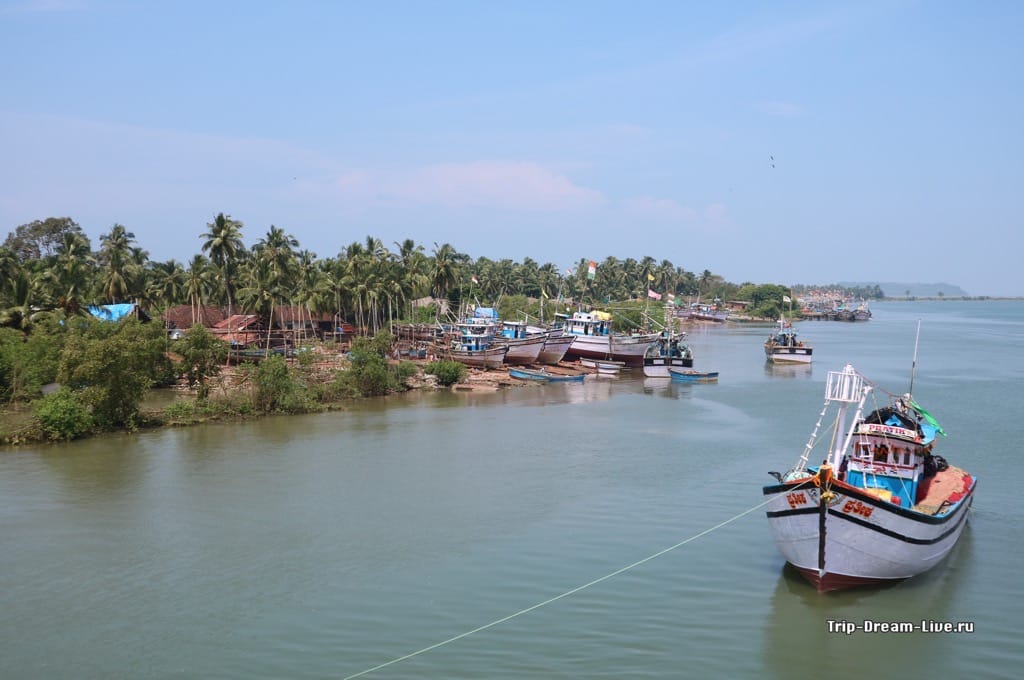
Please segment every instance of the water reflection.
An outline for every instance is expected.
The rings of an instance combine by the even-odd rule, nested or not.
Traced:
[[[774,378],[795,378],[810,379],[813,374],[813,364],[780,364],[765,360],[764,371],[767,376]]]
[[[968,577],[966,568],[970,563],[970,535],[966,531],[947,559],[928,572],[902,582],[868,586],[821,594],[787,563],[782,569],[771,599],[762,650],[767,675],[777,677],[792,676],[794,659],[809,667],[825,667],[839,659],[885,659],[886,675],[942,676],[943,670],[955,666],[949,643],[958,636],[951,634],[929,634],[919,629],[923,622],[932,621],[943,622],[965,620],[956,613],[956,595]],[[918,630],[903,634],[863,632],[864,621],[914,624]]]

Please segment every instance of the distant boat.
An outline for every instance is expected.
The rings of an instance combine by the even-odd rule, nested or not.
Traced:
[[[791,323],[780,318],[778,327],[768,338],[763,345],[767,360],[774,363],[797,363],[808,364],[812,362],[813,348],[808,344],[798,339],[797,334]]]
[[[685,334],[663,333],[656,343],[652,344],[646,351],[643,360],[643,372],[646,377],[655,377],[670,378],[670,368],[677,368],[681,369],[693,367],[693,352],[685,342]]]
[[[668,368],[671,380],[675,382],[690,383],[712,383],[718,381],[719,375],[719,371],[701,371],[685,368]]]
[[[691,303],[687,318],[694,320],[710,321],[718,323],[722,323],[728,320],[730,312],[726,310],[719,309],[716,305],[711,305],[699,303]]]
[[[595,310],[590,312],[577,311],[570,317],[561,314],[564,334],[574,336],[574,340],[566,352],[566,357],[601,359],[619,361],[631,366],[641,366],[648,347],[657,341],[658,333],[623,334],[612,330],[612,318],[609,313]]]
[[[766,515],[778,549],[789,563],[822,592],[872,583],[896,582],[925,572],[943,560],[956,543],[966,523],[977,479],[932,453],[937,434],[945,434],[938,422],[907,394],[890,398],[890,403],[861,416],[873,385],[849,364],[841,371],[830,371],[825,390],[825,406],[799,461],[787,474],[772,473],[780,482],[762,488],[769,500]],[[834,411],[834,425],[829,427],[834,445],[820,465],[807,465],[821,425],[830,411]],[[847,410],[856,407],[852,422],[847,425]]]

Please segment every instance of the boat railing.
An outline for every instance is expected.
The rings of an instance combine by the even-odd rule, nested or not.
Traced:
[[[848,364],[842,371],[829,371],[826,389],[826,400],[850,404],[859,402],[862,396],[864,380],[862,376],[854,370],[852,366]]]

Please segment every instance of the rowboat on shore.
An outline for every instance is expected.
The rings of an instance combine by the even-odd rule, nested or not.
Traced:
[[[627,364],[623,361],[605,360],[585,357],[580,359],[580,365],[589,368],[595,369],[599,375],[608,376],[618,376],[622,370],[627,368]]]
[[[534,369],[515,366],[516,367],[509,367],[509,376],[517,379],[547,382],[583,382],[585,378],[586,373],[558,373],[550,371],[546,369]]]

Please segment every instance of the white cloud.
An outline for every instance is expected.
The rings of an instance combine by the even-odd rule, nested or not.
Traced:
[[[663,222],[677,222],[694,223],[698,217],[697,211],[690,207],[681,204],[671,199],[661,199],[645,196],[624,201],[624,206],[628,212],[642,219]]]
[[[338,179],[337,186],[347,198],[375,201],[401,201],[455,208],[488,208],[527,211],[567,211],[593,207],[606,202],[598,191],[579,186],[566,177],[540,164],[522,161],[485,160],[460,163],[443,163],[404,170],[378,171],[359,170],[345,173]]]

